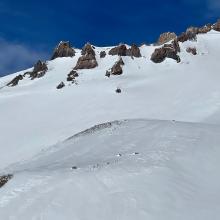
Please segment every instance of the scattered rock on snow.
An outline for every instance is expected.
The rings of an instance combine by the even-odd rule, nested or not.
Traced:
[[[60,89],[62,89],[64,86],[65,88],[65,86],[64,82],[62,82],[55,88]]]
[[[197,49],[194,47],[188,47],[186,50],[187,52],[193,54],[193,55],[197,55]]]
[[[114,91],[117,93],[121,93],[121,89],[119,88],[118,88]]]
[[[100,58],[104,58],[106,56],[106,52],[105,51],[101,51],[100,54]]]
[[[21,75],[19,75],[17,76],[10,81],[7,85],[7,86],[11,86],[12,87],[18,85],[19,81],[23,79],[23,76]]]
[[[71,57],[75,56],[75,50],[71,47],[70,42],[66,41],[68,42],[61,41],[55,49],[53,54],[51,60],[53,60],[59,57]]]
[[[74,81],[75,78],[79,76],[77,72],[78,71],[72,70],[67,76],[67,81]]]
[[[0,188],[4,186],[9,180],[13,178],[13,175],[11,174],[6,175],[0,176]]]

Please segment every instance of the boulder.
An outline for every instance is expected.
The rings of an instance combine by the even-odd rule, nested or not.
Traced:
[[[114,75],[121,75],[123,72],[122,65],[123,67],[124,63],[121,57],[120,57],[118,61],[114,64],[110,71],[111,74]]]
[[[11,174],[6,175],[0,176],[0,188],[4,186],[9,180],[13,178],[13,175]]]
[[[118,88],[114,91],[117,93],[121,93],[122,92],[120,88]]]
[[[21,75],[19,75],[17,76],[10,81],[7,85],[7,86],[11,86],[12,87],[18,85],[19,81],[22,80],[23,80],[23,76]]]
[[[51,60],[53,60],[59,57],[71,57],[75,56],[75,50],[71,47],[70,42],[66,41],[68,42],[61,41],[57,47],[56,47],[52,56]]]
[[[128,49],[126,53],[127,56],[136,57],[136,58],[141,57],[140,49],[139,48],[136,44],[132,44],[131,46],[132,47]]]
[[[161,34],[157,42],[158,45],[161,45],[177,38],[177,35],[173,32],[168,32]]]
[[[151,56],[151,60],[155,63],[159,63],[163,62],[166,58],[170,58],[175,60],[179,63],[180,62],[180,58],[178,54],[176,53],[180,52],[180,48],[178,43],[175,39],[171,44],[165,44],[163,47],[155,49],[154,53]]]
[[[194,47],[188,47],[186,50],[187,52],[193,54],[193,55],[197,55],[197,49]]]
[[[64,82],[62,82],[55,88],[60,89],[62,89],[64,86],[65,88],[65,86]]]
[[[213,30],[218,31],[220,31],[220,18],[213,26]]]
[[[118,46],[113,48],[109,51],[109,55],[114,55],[112,56],[116,55],[121,56],[126,56],[127,54],[127,49],[126,45],[122,44],[121,44]]]
[[[75,65],[74,70],[81,69],[91,69],[97,67],[98,65],[97,60],[96,62],[95,52],[92,47],[88,42],[83,48],[81,53],[82,55],[78,60],[76,66]]]
[[[106,54],[106,52],[105,51],[101,51],[100,54],[100,58],[105,58]]]

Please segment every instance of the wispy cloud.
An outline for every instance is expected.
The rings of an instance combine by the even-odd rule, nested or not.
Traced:
[[[0,76],[1,76],[21,70],[27,68],[31,67],[38,59],[45,59],[48,57],[47,53],[46,53],[42,51],[37,51],[22,44],[15,43],[6,41],[5,39],[0,38],[0,49],[1,47],[0,54]]]

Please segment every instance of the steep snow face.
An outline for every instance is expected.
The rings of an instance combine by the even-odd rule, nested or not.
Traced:
[[[14,178],[7,183],[0,191],[0,219],[21,219],[25,220],[36,219],[54,220],[67,219],[92,219],[101,219],[110,220],[114,219],[127,220],[139,219],[160,220],[193,220],[197,219],[204,220],[210,219],[219,220],[220,186],[219,166],[220,148],[220,127],[216,125],[210,125],[169,121],[149,120],[131,120],[109,123],[94,127],[86,131],[74,136],[63,142],[54,146],[28,161],[17,163],[8,167],[4,172],[14,173]]]
[[[155,64],[150,61],[150,56],[156,47],[150,46],[141,46],[141,52],[144,57],[138,58],[124,57],[123,75],[119,76],[105,77],[106,70],[110,68],[117,61],[119,57],[107,55],[104,59],[99,58],[99,53],[104,49],[108,54],[109,48],[95,48],[98,68],[87,70],[80,70],[76,85],[66,82],[67,75],[76,64],[77,60],[81,55],[80,50],[76,50],[76,56],[72,58],[59,58],[48,62],[48,71],[45,76],[39,79],[31,80],[26,76],[16,87],[4,87],[17,73],[0,79],[0,135],[0,167],[4,167],[12,163],[32,156],[42,150],[72,135],[96,124],[119,119],[134,118],[152,118],[196,122],[205,121],[213,123],[219,123],[220,89],[219,85],[220,77],[218,69],[220,45],[219,44],[220,36],[219,32],[212,31],[207,34],[199,35],[197,42],[186,42],[180,45],[181,49],[180,55],[182,62],[178,64],[173,60],[169,59],[160,64]],[[190,46],[196,46],[198,53],[197,57],[189,54],[184,50]],[[62,89],[57,91],[56,87],[62,80],[67,85]],[[114,93],[117,87],[121,88],[122,94]]]

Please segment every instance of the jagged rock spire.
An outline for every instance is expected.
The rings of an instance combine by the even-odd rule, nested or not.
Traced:
[[[59,57],[71,57],[75,56],[75,51],[71,46],[69,41],[61,41],[55,49],[53,54],[51,60],[55,59]]]

